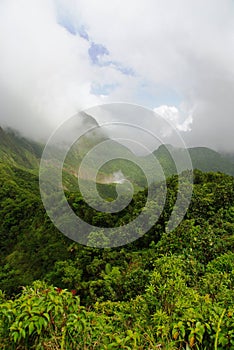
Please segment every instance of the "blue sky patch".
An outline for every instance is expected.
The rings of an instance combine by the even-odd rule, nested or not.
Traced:
[[[103,84],[93,83],[91,87],[91,94],[98,96],[103,95],[108,96],[111,92],[115,90],[116,87],[118,87],[118,84],[115,83],[111,84]]]
[[[77,34],[77,31],[75,27],[71,22],[67,21],[62,21],[64,22],[59,22],[59,24],[67,30],[70,34],[75,35]]]
[[[97,44],[93,42],[92,42],[90,47],[88,51],[90,58],[93,64],[101,65],[99,60],[100,56],[109,55],[109,52],[105,46],[101,44]]]
[[[64,20],[59,22],[58,21],[59,25],[60,25],[66,29],[69,33],[73,35],[77,35],[77,34],[82,38],[88,41],[89,41],[89,36],[85,28],[85,26],[81,25],[82,26],[78,27],[69,21]]]
[[[150,108],[154,108],[163,105],[177,106],[182,102],[182,98],[175,90],[170,87],[163,85],[153,85],[153,84],[149,82],[145,82],[141,84],[137,90],[135,97],[139,104],[144,105]]]
[[[79,29],[78,31],[81,38],[85,39],[85,40],[89,41],[89,36],[85,28],[86,27],[82,25]]]
[[[89,56],[92,63],[100,67],[111,67],[115,69],[125,75],[130,76],[135,76],[135,73],[132,68],[125,66],[121,63],[110,59],[103,59],[104,56],[109,56],[110,54],[109,49],[102,44],[93,42],[90,38],[87,30],[85,25],[78,25],[76,20],[73,18],[72,14],[62,10],[64,8],[57,6],[57,18],[58,24],[64,28],[72,35],[78,35],[90,43],[90,47],[88,51]]]
[[[136,75],[133,69],[129,67],[122,65],[121,63],[112,61],[112,65],[119,71],[123,74],[125,75],[132,76],[136,76]]]
[[[117,70],[121,72],[122,74],[130,76],[135,76],[135,74],[132,68],[124,66],[123,64],[116,61],[110,60],[103,61],[102,62],[101,57],[105,56],[109,56],[110,54],[109,50],[103,45],[101,44],[97,44],[94,42],[92,42],[88,52],[92,63],[101,67],[112,67]]]

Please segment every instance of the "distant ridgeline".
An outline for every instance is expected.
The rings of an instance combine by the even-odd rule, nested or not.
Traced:
[[[109,153],[120,154],[123,159],[119,158],[109,161],[101,167],[96,178],[95,170],[88,166],[80,171],[79,177],[85,181],[94,181],[100,184],[109,184],[122,183],[126,180],[132,182],[136,191],[147,187],[147,182],[143,172],[138,165],[134,164],[134,160],[140,159],[147,164],[148,160],[148,156],[142,157],[137,156],[124,146],[116,141],[110,140]],[[31,174],[38,175],[40,160],[43,151],[44,145],[23,137],[18,133],[10,129],[4,130],[0,127],[0,164],[1,170],[6,172],[20,170]],[[77,186],[77,175],[80,163],[85,154],[101,141],[109,139],[106,135],[96,136],[93,132],[89,135],[83,136],[75,143],[68,153],[64,162],[63,175],[63,183],[65,190]],[[188,148],[194,170],[198,169],[204,172],[212,171],[225,173],[234,176],[234,156],[230,155],[224,155],[205,147]],[[166,177],[170,176],[177,173],[175,164],[172,158],[177,158],[184,154],[185,150],[168,145],[162,145],[152,153],[159,162]],[[96,121],[90,116],[85,115],[86,121],[89,125],[97,125]],[[155,181],[160,180],[159,174],[153,174]],[[133,160],[131,161],[124,159],[124,155]],[[55,159],[50,159],[50,162],[55,165]]]
[[[167,176],[165,205],[158,219],[143,236],[136,225],[132,229],[140,235],[134,242],[115,248],[101,249],[95,248],[107,238],[104,233],[84,232],[82,225],[76,231],[78,235],[86,235],[89,246],[79,244],[65,237],[52,223],[44,209],[39,192],[38,174],[43,145],[24,138],[12,131],[0,129],[0,342],[2,350],[15,349],[34,349],[43,347],[47,349],[93,349],[98,349],[234,349],[234,252],[234,176],[234,163],[228,158],[207,148],[193,148],[189,150],[194,167],[206,171],[194,170],[194,180],[193,193],[189,207],[180,224],[172,231],[166,231],[166,227],[177,199],[178,182],[173,156],[186,150],[161,145],[154,153]],[[160,204],[165,187],[160,181],[147,187],[142,170],[127,160],[118,159],[109,162],[101,168],[96,181],[99,193],[110,202],[116,195],[116,183],[125,185],[126,179],[132,181],[135,189],[131,202],[122,210],[114,214],[97,211],[85,203],[77,185],[77,170],[84,154],[102,139],[85,135],[71,150],[64,161],[63,184],[67,201],[76,214],[86,222],[98,227],[117,227],[122,235],[121,227],[137,218],[144,209],[150,187],[155,190],[151,203]],[[88,189],[95,179],[93,168],[88,166],[82,170],[81,176]],[[113,141],[112,148],[134,158],[125,147]],[[56,168],[56,156],[61,150],[54,149],[55,156],[47,159],[52,168]],[[53,192],[51,203],[58,209]],[[127,236],[129,232],[124,232],[123,239]],[[186,184],[186,170],[183,174]],[[144,157],[146,164],[150,158]],[[103,141],[108,137],[102,135]]]

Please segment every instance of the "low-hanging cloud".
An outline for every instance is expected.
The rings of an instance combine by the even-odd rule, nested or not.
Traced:
[[[88,103],[97,103],[98,99],[90,95],[90,83],[93,72],[88,60],[88,44],[78,36],[72,36],[62,27],[57,23],[56,12],[53,4],[50,0],[34,1],[21,0],[17,1],[10,0],[1,2],[0,9],[0,48],[1,52],[0,65],[0,71],[1,81],[0,85],[1,95],[0,123],[17,129],[27,136],[35,137],[48,136],[55,126]]]
[[[190,2],[183,0],[172,1],[168,0],[130,0],[125,2],[101,0],[97,2],[89,0],[2,0],[0,6],[0,91],[1,97],[0,124],[9,125],[32,137],[47,135],[55,126],[80,109],[104,102],[122,101],[142,104],[147,101],[146,107],[159,108],[159,104],[166,105],[166,110],[172,114],[188,146],[204,145],[217,149],[230,151],[234,149],[234,140],[232,134],[234,127],[234,19],[234,6],[232,0],[213,0]],[[167,90],[173,91],[178,101],[177,105],[169,99],[165,103]],[[165,100],[158,101],[158,93],[160,86],[165,93]],[[91,47],[102,48],[100,52],[92,52]]]

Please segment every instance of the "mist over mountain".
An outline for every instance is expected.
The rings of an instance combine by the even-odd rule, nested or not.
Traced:
[[[3,130],[0,126],[0,162],[2,163],[6,162],[8,164],[12,164],[30,169],[36,169],[39,165],[39,161],[43,151],[44,145],[29,139],[24,138],[20,133],[14,130],[10,129]]]
[[[212,171],[225,173],[234,176],[234,158],[225,155],[215,151],[206,147],[198,147],[183,149],[174,147],[170,145],[161,145],[154,153],[161,161],[166,169],[169,169],[169,172],[173,172],[176,173],[176,169],[175,165],[173,161],[173,156],[177,155],[177,159],[183,159],[183,153],[188,152],[192,162],[193,168],[196,169],[202,170],[203,172],[207,172]]]
[[[111,2],[76,1],[53,0],[34,2],[27,0],[1,1],[0,8],[0,73],[1,77],[0,86],[1,99],[0,118],[0,125],[7,126],[20,130],[23,135],[38,140],[47,138],[55,128],[67,118],[84,109],[93,106],[118,101],[128,102],[159,110],[181,131],[188,147],[204,146],[228,152],[234,150],[233,135],[234,52],[233,37],[234,26],[233,15],[233,0],[220,1],[216,0],[198,1],[191,4],[184,0],[180,0],[180,5],[166,1],[149,1],[147,6],[142,2],[116,3],[114,7]]]
[[[143,349],[234,350],[234,160],[234,0],[132,0],[126,1],[110,0],[0,0],[0,350],[7,350],[63,350]]]
[[[77,185],[76,180],[80,166],[84,157],[89,153],[89,158],[80,170],[79,175],[81,179],[105,184],[128,180],[133,183],[136,188],[143,188],[147,187],[147,181],[144,172],[144,166],[151,177],[150,182],[159,181],[163,180],[163,176],[167,177],[178,172],[178,160],[182,162],[179,166],[186,171],[186,164],[183,164],[185,158],[185,154],[189,154],[194,169],[198,169],[205,172],[216,171],[225,173],[234,176],[234,159],[233,155],[224,155],[205,147],[197,147],[185,149],[172,146],[172,145],[160,145],[152,154],[159,163],[163,170],[164,175],[160,174],[159,168],[152,167],[152,160],[150,155],[142,156],[138,156],[122,144],[109,138],[107,134],[100,128],[96,120],[90,115],[83,113],[74,131],[78,130],[82,135],[72,146],[66,156],[63,167],[65,187]],[[3,167],[9,166],[18,168],[38,174],[41,156],[42,156],[44,145],[23,137],[18,133],[12,130],[0,128],[0,162]],[[59,157],[60,150],[54,145],[55,148],[51,149],[51,159],[49,160],[52,164],[56,164],[56,153]],[[96,172],[99,162],[104,162],[96,174]],[[99,151],[100,144],[104,147]],[[174,161],[177,160],[177,168]],[[104,142],[108,142],[107,147]]]

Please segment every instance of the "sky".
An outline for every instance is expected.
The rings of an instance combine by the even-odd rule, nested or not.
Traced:
[[[0,125],[15,128],[28,137],[39,139],[48,137],[52,131],[66,119],[83,109],[105,103],[123,102],[141,105],[154,111],[174,124],[188,146],[207,146],[217,150],[234,152],[234,0],[228,0],[144,0],[112,1],[104,0],[1,0],[0,5]]]

